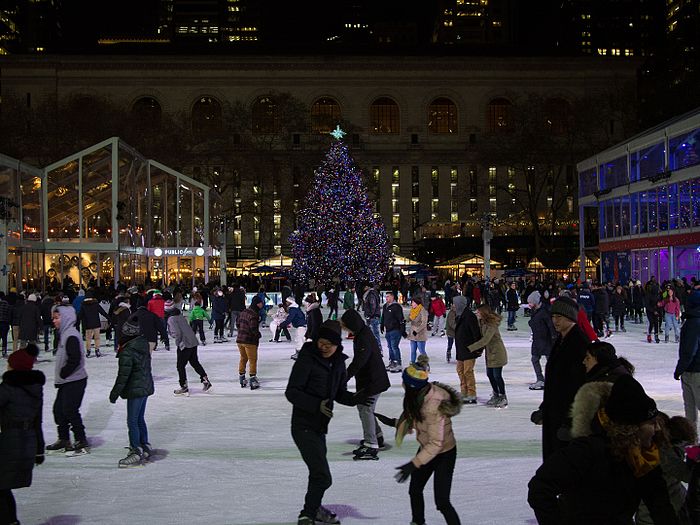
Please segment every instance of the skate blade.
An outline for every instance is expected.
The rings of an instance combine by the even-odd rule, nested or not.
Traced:
[[[65,457],[76,457],[88,455],[90,452],[87,450],[83,449],[82,451],[77,452],[75,451],[65,452]]]
[[[364,457],[354,456],[353,459],[355,461],[375,461],[379,460],[379,457],[378,456],[370,457]]]

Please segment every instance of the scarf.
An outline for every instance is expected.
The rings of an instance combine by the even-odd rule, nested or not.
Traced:
[[[647,474],[660,465],[660,450],[656,444],[652,443],[651,447],[643,450],[640,445],[636,445],[627,450],[625,459],[628,465],[631,469],[635,478],[640,478]],[[607,430],[612,424],[604,408],[601,408],[598,412],[597,416],[603,428]]]
[[[423,308],[423,306],[419,304],[414,308],[410,309],[409,317],[411,321],[417,318]]]
[[[396,427],[395,441],[396,447],[400,447],[406,434],[412,433],[414,426],[414,419],[404,410],[398,420]],[[423,388],[421,392],[418,395],[417,401],[420,411],[426,395],[430,389],[430,385],[427,384],[428,388]]]

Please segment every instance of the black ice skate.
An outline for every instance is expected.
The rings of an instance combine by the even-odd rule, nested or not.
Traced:
[[[188,397],[189,395],[189,390],[187,385],[186,384],[180,388],[173,391],[174,396],[183,396]]]
[[[203,387],[203,391],[206,392],[210,391],[212,387],[212,383],[210,382],[206,376],[202,378]]]
[[[246,388],[248,384],[245,374],[239,374],[239,381],[241,388]]]
[[[123,468],[138,467],[143,466],[143,454],[139,448],[129,448],[129,452],[125,458],[119,460],[118,465],[119,468]]]
[[[315,519],[315,523],[328,524],[335,524],[339,525],[341,523],[336,514],[321,505],[317,511]]]
[[[65,457],[74,457],[81,456],[89,454],[89,447],[86,441],[76,441],[72,447],[66,447],[65,452]]]
[[[354,455],[353,460],[379,460],[378,453],[378,449],[365,446],[361,446],[361,447],[353,451]]]
[[[57,441],[51,444],[45,446],[45,448],[48,453],[53,453],[64,452],[68,449],[73,447],[70,440],[66,440],[58,439]]]
[[[255,390],[259,388],[260,386],[257,378],[255,375],[251,375],[250,378],[250,388],[251,390]]]

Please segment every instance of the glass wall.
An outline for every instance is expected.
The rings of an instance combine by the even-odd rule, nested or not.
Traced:
[[[632,182],[649,178],[663,171],[665,167],[665,158],[664,141],[640,150],[631,153],[630,158],[631,167],[630,180]]]
[[[112,242],[112,147],[109,145],[89,153],[82,158],[82,176],[81,180],[83,220],[82,238],[94,242]]]
[[[625,155],[610,161],[600,166],[600,190],[616,187],[627,184],[629,180],[627,170],[627,156]]]
[[[47,189],[48,211],[47,219],[48,231],[48,237],[49,241],[77,242],[80,238],[80,224],[79,211],[80,207],[79,180],[80,160],[71,160],[61,166],[51,170],[47,174]]]
[[[700,163],[700,127],[689,132],[673,137],[669,139],[669,157],[670,169],[675,170],[681,169],[690,166],[696,165]]]
[[[598,190],[597,169],[596,167],[583,171],[579,175],[579,196],[583,197],[594,194]]]
[[[124,148],[120,148],[118,165],[119,179],[117,210],[117,221],[119,229],[119,247],[126,247],[137,248],[147,246],[146,238],[147,229],[145,225],[146,210],[148,206],[149,188],[145,161],[133,152]]]
[[[42,187],[42,181],[41,177],[34,173],[30,173],[26,171],[20,170],[20,186],[22,215],[22,240],[38,241],[42,241],[42,224],[41,220],[42,214],[42,201],[41,197]],[[0,192],[0,195],[7,195],[7,194]]]

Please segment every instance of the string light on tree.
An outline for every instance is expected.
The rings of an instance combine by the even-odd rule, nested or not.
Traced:
[[[296,278],[304,280],[313,279],[322,284],[331,284],[336,278],[343,282],[380,282],[388,269],[391,256],[389,241],[383,222],[375,215],[359,170],[356,166],[342,138],[346,133],[338,127],[330,133],[336,139],[331,146],[321,166],[315,171],[313,183],[305,201],[305,207],[298,212],[298,229],[290,237],[293,259],[292,272]]]

